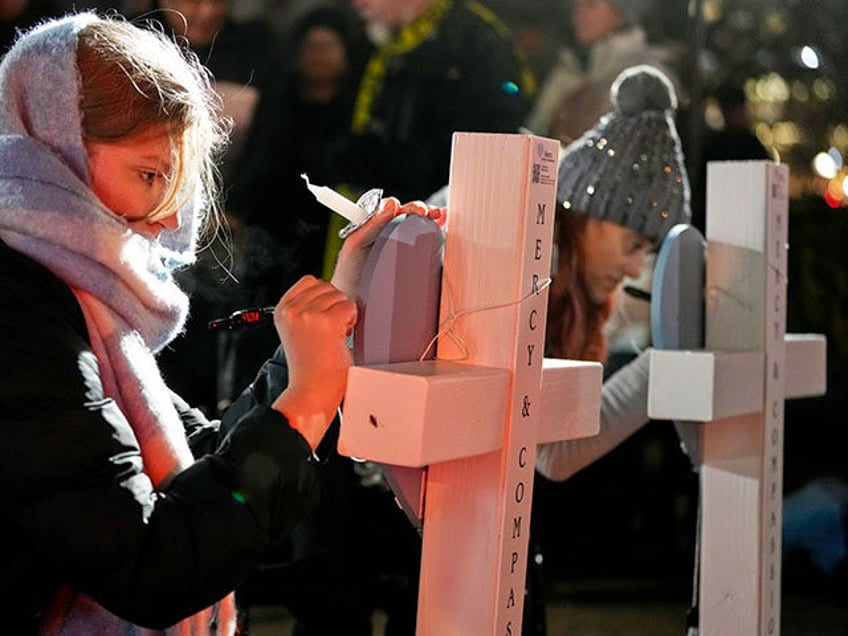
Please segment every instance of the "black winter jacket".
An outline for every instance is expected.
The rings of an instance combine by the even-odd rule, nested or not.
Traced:
[[[401,200],[425,199],[448,182],[453,132],[517,132],[531,106],[534,87],[532,73],[519,57],[516,45],[497,19],[477,2],[465,0],[451,0],[448,12],[417,46],[407,52],[390,55],[386,60],[385,76],[376,82],[371,110],[363,131],[352,135],[329,150],[331,163],[340,181],[361,190],[378,186]],[[359,101],[370,82],[366,72],[361,80]]]
[[[114,613],[140,626],[165,627],[221,598],[246,576],[264,552],[281,540],[303,513],[314,505],[320,490],[319,468],[305,439],[288,426],[284,417],[267,406],[275,396],[267,393],[286,385],[285,365],[280,354],[264,366],[255,385],[240,403],[241,417],[225,432],[174,396],[197,461],[157,491],[143,472],[137,439],[115,403],[103,395],[96,359],[91,349],[83,315],[70,289],[45,268],[0,242],[0,471],[0,541],[4,554],[0,568],[0,632],[12,634],[33,634],[39,613],[56,589],[63,584],[90,596]]]

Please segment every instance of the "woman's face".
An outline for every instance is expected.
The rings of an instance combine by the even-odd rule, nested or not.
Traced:
[[[299,61],[302,75],[312,81],[318,83],[334,82],[343,75],[347,67],[347,60],[345,44],[339,34],[332,29],[321,26],[316,26],[308,31],[303,37],[299,51]]]
[[[638,277],[643,266],[645,257],[656,248],[651,241],[633,231],[615,223],[590,217],[581,240],[581,246],[583,258],[582,276],[591,300],[598,305],[603,304],[616,290],[626,276],[634,278]]]
[[[605,0],[574,0],[572,11],[572,23],[575,36],[582,45],[587,46],[599,40],[608,34],[620,29],[623,25],[623,21],[617,9]]]
[[[116,142],[104,142],[84,141],[89,158],[89,169],[94,193],[113,213],[124,218],[135,231],[156,238],[163,230],[176,230],[179,226],[177,208],[165,213],[158,213],[154,219],[147,218],[164,200],[172,170],[171,140],[166,125],[157,125],[143,132]]]
[[[160,5],[171,28],[178,34],[186,37],[191,47],[197,48],[210,46],[219,32],[224,28],[229,12],[229,0],[160,0]]]

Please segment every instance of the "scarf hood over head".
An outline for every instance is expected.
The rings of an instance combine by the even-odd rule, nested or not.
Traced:
[[[81,184],[90,191],[91,182],[83,140],[81,104],[81,82],[76,58],[79,33],[86,25],[103,20],[92,13],[73,14],[40,24],[20,38],[4,57],[0,69],[0,135],[4,137],[23,137],[42,144],[71,171]],[[179,211],[180,229],[163,233],[155,246],[168,270],[194,263],[198,228],[203,203],[198,194]],[[100,204],[103,214],[113,215]],[[10,158],[4,153],[4,162]],[[16,163],[13,158],[11,170]]]
[[[146,468],[156,485],[192,460],[182,429],[153,356],[181,331],[188,312],[188,299],[172,278],[174,263],[190,261],[193,256],[193,234],[174,232],[164,241],[137,232],[100,202],[91,189],[80,114],[80,79],[76,61],[77,40],[81,29],[99,18],[89,12],[45,23],[21,37],[0,64],[0,236],[9,246],[47,267],[73,290],[85,317],[90,343],[98,359],[105,396],[115,399],[138,436]]]

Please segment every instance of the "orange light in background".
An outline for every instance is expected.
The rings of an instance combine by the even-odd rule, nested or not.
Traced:
[[[829,207],[834,208],[840,207],[842,203],[842,188],[837,180],[832,180],[825,191],[824,196],[825,201]]]

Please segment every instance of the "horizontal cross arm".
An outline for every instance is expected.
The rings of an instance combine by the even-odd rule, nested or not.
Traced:
[[[350,368],[342,418],[339,452],[345,455],[399,466],[418,467],[491,452],[502,447],[510,380],[509,370],[438,360],[429,360]]]
[[[651,352],[648,413],[651,418],[704,422],[760,412],[764,409],[765,366],[763,351],[726,352],[655,350]],[[824,336],[813,334],[798,335],[786,333],[785,398],[809,397],[823,394],[826,389],[825,370],[826,340]]]
[[[539,426],[538,443],[545,443],[596,436],[600,429],[600,400],[603,369],[601,363],[550,358],[545,358],[543,362],[542,377],[542,401]]]

